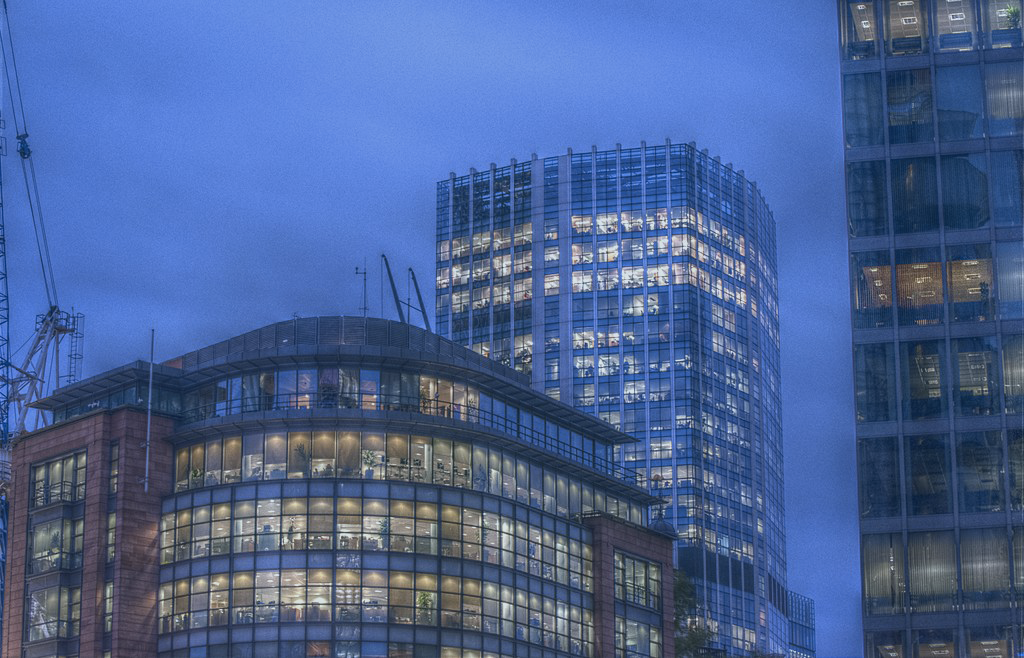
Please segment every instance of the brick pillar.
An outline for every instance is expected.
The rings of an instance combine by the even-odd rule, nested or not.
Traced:
[[[161,499],[173,491],[173,447],[164,439],[173,432],[173,420],[163,417],[153,416],[150,452],[149,491],[144,492],[146,419],[144,413],[125,411],[116,420],[121,438],[120,482],[116,502],[116,548],[114,570],[114,595],[112,656],[156,656],[157,624],[157,598],[159,574],[159,527]]]
[[[585,525],[591,530],[593,539],[592,550],[594,574],[594,600],[595,656],[615,656],[614,634],[615,626],[614,569],[614,552],[619,550],[661,565],[662,579],[662,658],[674,658],[674,587],[673,540],[662,534],[608,515],[593,515],[585,518]]]

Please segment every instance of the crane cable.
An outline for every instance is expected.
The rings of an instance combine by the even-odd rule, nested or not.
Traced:
[[[35,169],[27,139],[28,135],[20,84],[14,51],[6,0],[3,0],[3,21],[6,34],[6,45],[3,30],[0,30],[0,51],[2,51],[4,71],[7,82],[7,87],[12,100],[12,111],[18,143],[18,152],[20,156],[29,208],[32,219],[38,254],[48,301],[51,308],[58,305],[55,281],[42,212]]]

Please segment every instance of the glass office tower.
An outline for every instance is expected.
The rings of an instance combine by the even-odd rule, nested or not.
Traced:
[[[566,154],[451,176],[437,186],[437,325],[440,333],[531,376],[534,387],[601,418],[645,441],[621,450],[622,463],[639,471],[644,485],[663,500],[665,517],[678,529],[677,564],[694,579],[701,604],[696,615],[717,633],[716,646],[731,653],[788,651],[787,597],[779,388],[779,349],[774,219],[757,187],[732,167],[690,145],[668,143]]]
[[[839,1],[859,480],[864,632],[866,656],[1020,656],[1024,600],[1024,258],[1022,239],[1022,177],[1024,170],[1024,62],[1021,54],[1021,0],[894,0],[871,2]]]

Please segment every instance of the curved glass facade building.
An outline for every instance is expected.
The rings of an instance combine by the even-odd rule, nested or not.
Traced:
[[[611,423],[643,441],[617,449],[622,465],[637,469],[643,485],[661,499],[667,519],[677,528],[677,563],[696,583],[701,606],[694,614],[716,633],[715,646],[733,652],[787,652],[788,636],[775,227],[773,217],[758,188],[739,171],[689,144],[664,144],[575,152],[450,176],[437,184],[437,327],[441,334],[528,375],[533,387]]]
[[[842,0],[837,3],[840,28],[860,522],[865,656],[1021,656],[1024,624],[1024,233],[1024,58],[1020,0],[895,0],[864,2]]]
[[[168,658],[288,656],[482,658],[502,656],[672,656],[672,538],[646,528],[652,497],[636,486],[636,475],[612,462],[613,450],[633,438],[530,389],[524,376],[425,331],[400,323],[374,319],[325,317],[282,322],[185,355],[154,370],[152,470],[142,474],[148,364],[135,363],[60,390],[42,403],[54,413],[55,424],[25,437],[15,452],[16,480],[11,597],[4,656],[155,655]]]

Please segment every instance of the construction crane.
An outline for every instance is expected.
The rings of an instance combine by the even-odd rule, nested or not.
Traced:
[[[409,308],[409,319],[411,324],[412,318],[412,311],[416,308],[409,302],[403,302],[400,298],[398,292],[387,257],[382,253],[380,257],[388,278],[395,305],[399,318],[400,322],[405,323],[406,319],[403,309],[403,305]],[[423,298],[413,270],[410,266],[408,272],[411,282],[415,289],[419,304],[418,310],[420,311],[425,328],[430,332],[430,324],[426,311]]]
[[[11,481],[11,446],[19,434],[40,428],[47,420],[40,411],[31,408],[31,404],[62,384],[71,384],[80,376],[84,319],[81,313],[62,311],[59,305],[33,162],[12,41],[6,1],[3,1],[0,31],[4,81],[9,97],[28,209],[32,223],[47,301],[47,312],[37,315],[34,332],[26,343],[28,348],[18,366],[11,359],[9,285],[7,267],[6,216],[3,191],[4,167],[0,164],[0,621],[3,616],[7,535],[7,494]],[[67,373],[61,375],[60,345],[66,338],[70,344]],[[6,155],[6,138],[0,135],[0,154]],[[5,120],[0,118],[0,132],[6,128]],[[0,104],[0,117],[6,109]]]

